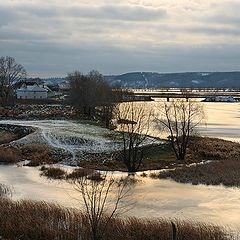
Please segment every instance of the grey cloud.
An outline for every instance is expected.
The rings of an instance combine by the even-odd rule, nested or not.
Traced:
[[[240,36],[240,29],[235,27],[224,26],[218,27],[220,26],[208,26],[202,27],[204,26],[200,26],[196,27],[191,27],[185,28],[186,33],[187,32],[194,33],[202,33],[206,35],[206,34],[210,36],[220,35],[225,36],[232,36],[230,35],[236,36]],[[181,30],[184,31],[184,29]]]
[[[0,27],[8,24],[15,21],[17,18],[16,14],[14,12],[11,8],[1,7],[0,5]]]
[[[48,37],[46,36],[41,35],[37,33],[26,32],[19,30],[12,31],[10,30],[0,30],[0,37],[1,41],[6,40],[16,40],[21,41],[19,40],[24,40],[28,42],[33,41],[41,41],[48,40]]]
[[[120,5],[116,6],[112,5],[105,5],[101,6],[89,7],[85,7],[70,9],[68,12],[75,16],[81,17],[100,18],[117,20],[130,21],[147,21],[151,20],[164,18],[167,16],[167,12],[165,10],[158,8],[147,7],[139,6],[134,6]]]
[[[240,45],[215,45],[215,44],[196,47],[192,46],[185,47],[178,45],[174,46],[170,45],[154,46],[143,45],[137,50],[125,50],[121,48],[110,46],[106,43],[101,42],[101,47],[95,43],[91,43],[80,46],[75,46],[62,44],[58,44],[51,42],[27,44],[20,42],[13,42],[12,49],[8,50],[6,42],[1,43],[3,49],[2,54],[15,56],[18,61],[22,63],[31,74],[35,73],[44,76],[52,76],[60,75],[64,76],[68,73],[76,69],[86,72],[94,68],[105,74],[117,74],[129,71],[148,71],[167,72],[190,71],[221,71],[234,70],[238,69],[238,63],[240,52]]]
[[[199,16],[199,20],[208,24],[231,25],[230,26],[240,27],[240,17],[239,12],[240,6],[240,2],[233,1],[229,0],[231,1],[220,1],[211,4],[210,8],[212,11],[200,17]]]
[[[14,8],[10,6],[8,10],[12,10],[19,14],[19,13],[23,14],[27,17],[28,15],[43,18],[56,18],[60,17],[71,18],[83,18],[106,19],[118,20],[129,21],[146,21],[163,18],[167,17],[167,13],[165,9],[151,7],[127,5],[92,5],[87,4],[83,5],[69,6],[54,5],[42,6],[34,5],[28,6],[30,5],[18,5]]]
[[[238,69],[240,52],[239,37],[240,32],[238,15],[231,15],[230,9],[225,5],[218,4],[210,11],[205,12],[198,10],[204,5],[204,1],[194,9],[184,11],[181,22],[181,14],[177,14],[175,8],[169,9],[165,7],[159,8],[137,5],[105,4],[84,4],[78,5],[76,0],[76,6],[64,4],[53,5],[47,3],[43,4],[8,5],[0,6],[0,49],[1,55],[8,55],[16,57],[17,61],[23,64],[31,74],[46,76],[63,75],[75,69],[86,72],[94,68],[105,74],[118,73],[130,71],[152,71],[165,72],[188,71],[213,71],[234,70]],[[230,40],[236,44],[227,44]]]
[[[208,16],[207,21],[210,22],[215,23],[223,25],[229,25],[237,27],[240,27],[240,16],[233,15],[233,16],[226,15],[219,13],[209,17]]]

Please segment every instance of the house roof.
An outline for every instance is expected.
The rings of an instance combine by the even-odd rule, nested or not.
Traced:
[[[17,91],[24,92],[48,92],[49,90],[44,88],[37,85],[34,85],[30,86],[23,86],[19,89],[17,89]]]

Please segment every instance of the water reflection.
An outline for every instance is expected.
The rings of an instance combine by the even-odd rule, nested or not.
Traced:
[[[240,228],[240,190],[237,188],[228,188],[221,186],[203,186],[205,185],[193,186],[190,184],[181,184],[168,180],[157,180],[146,178],[140,178],[143,180],[132,187],[131,194],[131,202],[134,202],[134,207],[128,212],[124,214],[128,216],[145,217],[160,217],[186,219],[195,220],[232,226],[233,227]],[[82,208],[77,199],[81,196],[73,190],[70,184],[54,181],[50,181],[43,177],[40,177],[38,169],[25,167],[24,168],[11,166],[0,166],[0,172],[1,182],[13,186],[14,190],[13,199],[26,199],[43,200],[61,204],[68,207],[73,207]]]

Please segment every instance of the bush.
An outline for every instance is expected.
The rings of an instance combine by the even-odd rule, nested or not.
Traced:
[[[47,169],[43,171],[41,175],[44,176],[45,176],[51,179],[63,179],[65,177],[66,173],[66,171],[63,171],[65,170],[59,168],[55,168],[51,167],[52,168],[47,168]]]
[[[0,162],[6,164],[11,164],[19,162],[21,159],[21,154],[19,150],[12,148],[0,148]]]
[[[21,146],[22,155],[27,159],[31,160],[32,161],[28,164],[26,165],[31,166],[38,166],[42,164],[51,164],[56,163],[61,159],[58,159],[52,156],[51,152],[52,150],[49,146],[41,144],[30,144],[26,145],[25,144],[22,148]]]
[[[89,180],[99,182],[104,180],[105,179],[103,175],[102,177],[102,174],[97,172],[95,173],[94,173],[86,177],[89,179]]]
[[[67,179],[76,179],[86,177],[93,174],[94,172],[94,170],[83,168],[79,168],[77,169],[76,169],[71,173],[67,175]]]

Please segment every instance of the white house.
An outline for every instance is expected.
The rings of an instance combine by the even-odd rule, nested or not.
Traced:
[[[27,85],[25,82],[20,88],[16,90],[17,98],[18,99],[46,99],[54,94],[52,92],[48,87],[44,86],[40,86],[37,84],[31,85]]]

